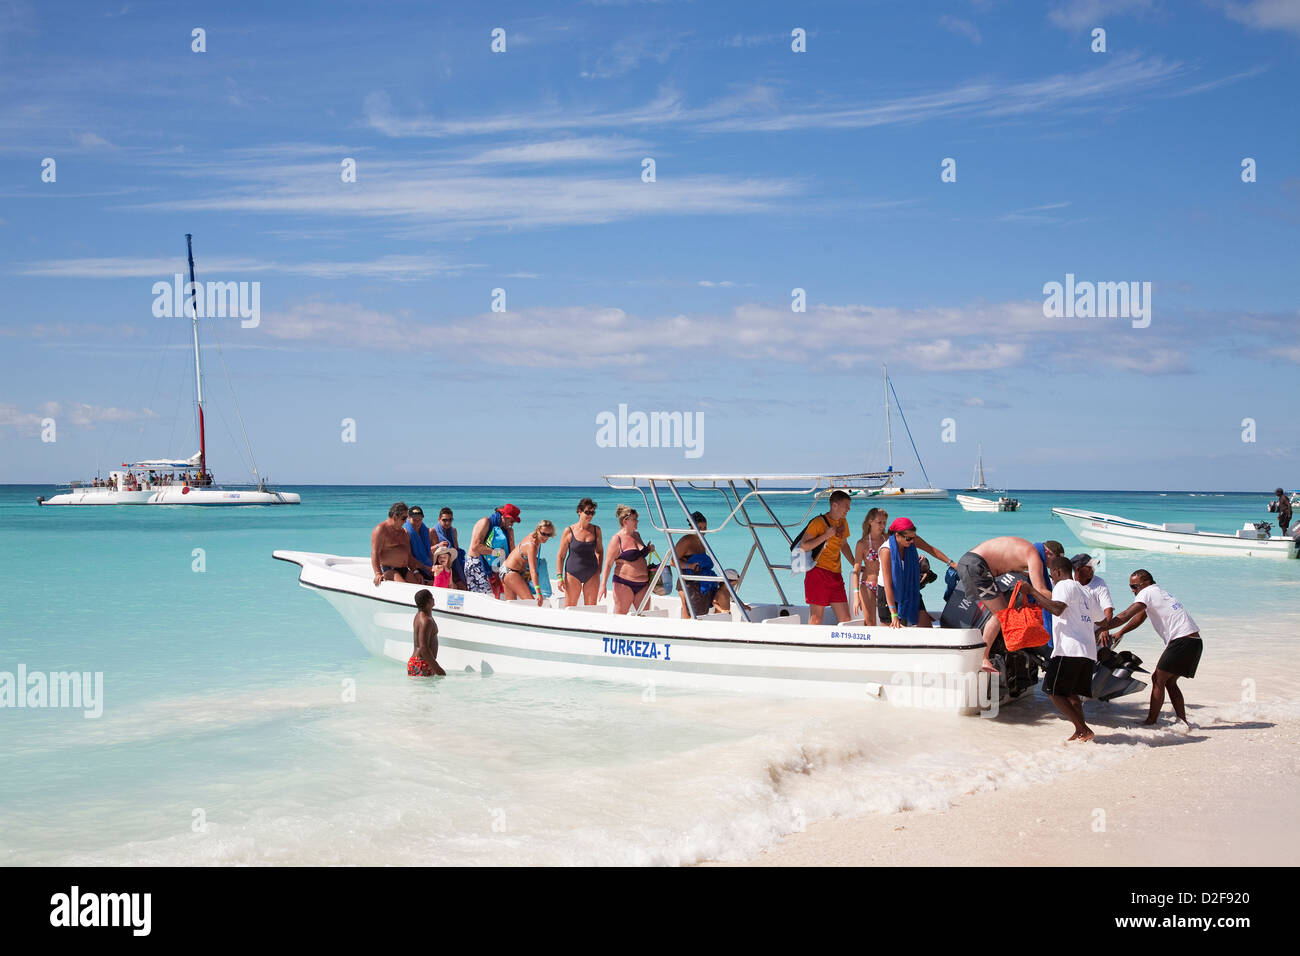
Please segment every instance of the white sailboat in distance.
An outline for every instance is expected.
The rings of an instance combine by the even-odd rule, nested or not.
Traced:
[[[121,468],[109,471],[109,478],[70,482],[67,489],[48,498],[38,496],[37,503],[42,506],[159,505],[234,506],[300,504],[300,494],[272,489],[258,473],[250,442],[247,447],[255,481],[251,485],[217,486],[209,469],[206,450],[202,369],[198,327],[199,311],[191,234],[186,234],[189,272],[199,450],[188,459],[158,458],[122,463]],[[246,443],[247,433],[239,416]]]
[[[892,384],[887,372],[887,367],[882,363],[885,393],[885,419],[887,435],[888,467],[889,476],[881,487],[864,493],[870,496],[916,499],[947,499],[949,495],[947,490],[933,487],[922,462],[901,407],[894,392],[895,403],[925,481],[925,487],[907,487],[895,481],[904,473],[894,469],[890,396],[893,391]]]

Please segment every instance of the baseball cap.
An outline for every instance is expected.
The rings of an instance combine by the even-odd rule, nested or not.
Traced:
[[[1081,553],[1073,556],[1070,561],[1073,568],[1078,569],[1091,563],[1092,559],[1091,555],[1086,553]]]

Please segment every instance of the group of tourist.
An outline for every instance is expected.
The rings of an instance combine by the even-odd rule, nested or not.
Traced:
[[[1097,576],[1087,553],[1066,559],[1062,543],[1055,541],[1033,542],[1014,536],[995,537],[974,547],[955,562],[918,535],[914,521],[901,517],[890,522],[884,508],[870,508],[862,524],[862,536],[850,550],[847,517],[852,498],[838,490],[830,495],[828,512],[811,520],[797,539],[799,548],[813,553],[815,564],[804,576],[810,623],[820,624],[828,606],[838,622],[860,619],[867,625],[929,627],[933,622],[921,596],[922,587],[935,577],[917,551],[924,551],[953,569],[965,595],[989,612],[983,626],[984,650],[981,671],[996,673],[989,654],[1002,628],[998,614],[1009,606],[1008,594],[998,587],[997,578],[1010,573],[1024,574],[1026,591],[1042,609],[1045,631],[1052,636],[1052,649],[1044,679],[1044,690],[1075,731],[1070,740],[1091,740],[1095,733],[1084,723],[1081,697],[1090,696],[1098,646],[1109,647],[1148,618],[1166,646],[1153,674],[1150,707],[1144,724],[1154,724],[1167,692],[1178,719],[1186,722],[1184,699],[1177,683],[1180,677],[1194,678],[1203,648],[1198,626],[1177,600],[1157,585],[1149,571],[1139,568],[1129,577],[1134,603],[1117,615],[1106,582]],[[852,562],[853,605],[851,613],[842,575],[842,558]]]
[[[1067,559],[1060,541],[1033,542],[1009,535],[984,541],[955,560],[920,536],[915,521],[903,516],[890,521],[885,508],[871,507],[861,525],[861,537],[850,547],[850,495],[837,489],[830,494],[827,513],[814,517],[796,538],[794,547],[810,553],[804,584],[810,624],[821,625],[828,607],[838,623],[861,620],[866,626],[929,627],[936,622],[923,601],[922,589],[937,578],[921,551],[947,566],[965,595],[989,613],[983,626],[984,652],[981,671],[997,672],[989,656],[1001,629],[999,613],[1010,603],[996,579],[1012,572],[1025,576],[1024,589],[1042,609],[1044,628],[1052,637],[1052,655],[1045,670],[1044,689],[1063,716],[1075,726],[1071,740],[1091,740],[1095,733],[1084,723],[1081,698],[1090,694],[1098,646],[1110,646],[1148,618],[1166,646],[1154,672],[1148,724],[1154,724],[1167,692],[1179,720],[1187,720],[1178,677],[1194,677],[1203,647],[1196,623],[1144,568],[1129,577],[1134,603],[1117,615],[1106,583],[1096,574],[1086,553]],[[509,502],[476,521],[466,548],[461,546],[450,508],[443,508],[431,533],[421,508],[397,501],[371,535],[371,558],[375,585],[388,580],[491,594],[503,600],[532,600],[541,606],[552,593],[542,547],[557,534],[554,523],[544,518],[519,542],[514,534],[522,512]],[[577,519],[559,534],[556,581],[566,607],[604,603],[612,585],[613,612],[620,615],[649,605],[644,594],[655,572],[650,563],[655,547],[642,541],[637,510],[620,504],[615,513],[618,530],[606,541],[596,521],[597,503],[585,496],[576,506]],[[719,572],[702,536],[708,531],[707,517],[697,510],[689,516],[694,531],[678,538],[673,554],[683,618],[728,612],[740,581],[734,571]],[[422,677],[436,672],[436,625],[428,613],[432,592],[418,591],[415,648],[407,670]],[[852,609],[843,578],[843,561],[851,564]]]
[[[517,542],[515,532],[522,515],[517,505],[506,503],[476,522],[466,546],[462,548],[450,508],[442,508],[431,534],[420,507],[397,502],[389,510],[389,517],[374,528],[371,538],[371,559],[375,585],[387,580],[491,594],[504,600],[533,600],[540,606],[553,593],[541,548],[558,533],[551,520],[541,519],[530,533]],[[576,507],[577,520],[565,528],[559,537],[555,583],[567,607],[601,604],[612,593],[614,613],[625,614],[642,603],[653,572],[650,562],[656,548],[641,539],[637,510],[621,504],[615,511],[618,530],[605,542],[601,527],[594,522],[598,505],[585,496]],[[698,615],[711,612],[730,613],[730,594],[721,586],[700,536],[708,527],[703,514],[692,515],[700,532],[682,537],[675,550],[678,563],[693,579],[679,582],[684,616],[688,603]],[[738,575],[729,570],[729,580],[738,584]]]

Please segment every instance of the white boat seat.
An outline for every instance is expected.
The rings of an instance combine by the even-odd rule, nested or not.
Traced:
[[[760,624],[773,624],[798,625],[802,623],[802,619],[797,615],[792,614],[788,616],[775,616],[763,619]]]
[[[568,611],[575,611],[593,613],[609,613],[611,609],[607,604],[599,604],[597,605],[576,605],[572,607],[564,608]]]

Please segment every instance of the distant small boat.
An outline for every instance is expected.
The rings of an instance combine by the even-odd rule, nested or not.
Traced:
[[[1005,496],[995,499],[984,498],[961,494],[955,496],[958,502],[965,511],[991,512],[1010,512],[1019,511],[1020,503],[1017,499]]]
[[[977,461],[972,478],[971,486],[964,490],[968,492],[989,492],[994,490],[987,485],[982,464],[982,444],[979,444],[977,454]],[[966,509],[969,510],[987,510],[985,509]]]
[[[1247,556],[1284,559],[1297,557],[1297,542],[1291,537],[1271,537],[1267,528],[1248,521],[1243,529],[1233,534],[1197,531],[1192,523],[1150,524],[1112,515],[1072,509],[1052,508],[1052,514],[1062,519],[1078,539],[1086,544],[1125,549],[1134,549],[1165,553],[1216,556]]]

